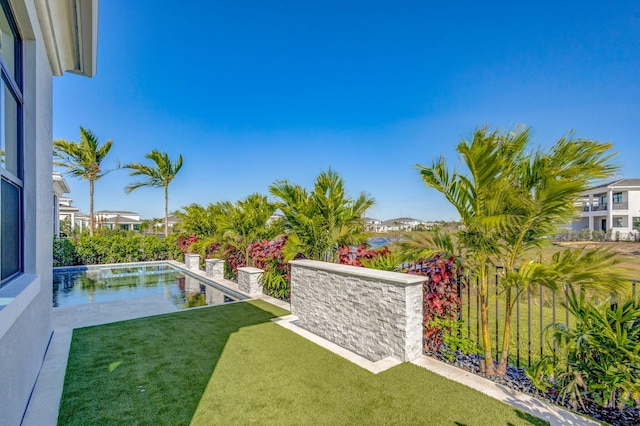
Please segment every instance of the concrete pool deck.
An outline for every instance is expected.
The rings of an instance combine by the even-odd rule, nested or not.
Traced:
[[[53,335],[29,404],[22,425],[27,426],[55,426],[57,421],[73,329],[175,312],[180,311],[161,295],[93,304],[54,308],[52,315]],[[521,410],[546,420],[552,425],[598,425],[599,423],[513,390],[431,358],[424,356],[413,363],[433,372],[470,387]],[[386,360],[377,366],[370,366],[371,362],[366,360],[360,364],[362,358],[315,335],[309,336],[302,328],[289,326],[295,317],[291,316],[274,320],[294,332],[374,373],[386,370],[399,363]],[[290,304],[265,296],[259,298],[288,310]]]

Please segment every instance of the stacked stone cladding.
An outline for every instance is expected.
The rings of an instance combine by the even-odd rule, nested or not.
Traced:
[[[261,277],[264,272],[262,269],[251,267],[239,267],[238,270],[238,289],[242,292],[250,296],[255,296],[263,294],[263,289],[261,281]]]
[[[305,260],[292,261],[291,312],[299,318],[299,326],[375,362],[388,357],[395,357],[405,362],[415,359],[422,355],[422,285],[424,277],[357,267]]]
[[[188,253],[183,256],[185,257],[184,262],[187,269],[194,270],[200,270],[200,256],[201,255],[197,254]]]
[[[225,264],[224,260],[218,259],[205,259],[206,277],[213,279],[224,279],[224,264]]]

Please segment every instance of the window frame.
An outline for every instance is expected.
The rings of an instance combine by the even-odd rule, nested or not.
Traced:
[[[14,41],[14,67],[12,71],[0,53],[0,88],[3,92],[3,100],[7,90],[6,95],[11,96],[15,102],[16,106],[15,122],[10,125],[16,125],[16,173],[6,170],[6,164],[0,165],[0,185],[10,185],[18,189],[17,206],[18,225],[16,230],[18,243],[16,248],[17,252],[17,271],[2,278],[2,261],[0,257],[0,289],[5,286],[16,278],[24,273],[24,151],[24,123],[23,110],[24,106],[23,87],[23,42],[11,6],[7,0],[0,0],[0,10],[5,16],[11,30]],[[0,216],[0,248],[4,231]],[[0,107],[0,114],[4,114],[6,110],[4,103]],[[5,127],[0,128],[0,132],[4,132],[7,124],[2,118]],[[0,190],[0,203],[4,202]]]
[[[614,204],[623,202],[623,193],[621,192],[614,192],[612,195],[612,201]]]

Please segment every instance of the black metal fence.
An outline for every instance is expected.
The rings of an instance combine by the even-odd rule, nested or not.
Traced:
[[[544,355],[553,355],[556,348],[548,344],[545,334],[545,329],[551,324],[561,322],[569,326],[575,321],[561,302],[566,302],[566,293],[553,291],[541,286],[521,293],[513,309],[511,320],[511,330],[509,340],[510,355],[509,364],[518,367],[530,366]],[[481,347],[480,299],[477,289],[477,282],[471,281],[464,286],[460,285],[459,290],[462,302],[459,318],[465,324],[460,331],[463,336],[475,341]],[[500,286],[500,276],[497,272],[490,286],[490,293],[493,299],[489,308],[489,330],[495,352],[493,355],[498,359],[501,352],[506,310],[505,296],[503,290]],[[638,297],[637,290],[640,280],[630,279],[629,284],[629,294],[634,298]]]

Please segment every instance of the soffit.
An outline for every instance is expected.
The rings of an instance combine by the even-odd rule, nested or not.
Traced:
[[[35,0],[36,10],[53,75],[59,76],[66,72],[70,72],[90,77],[95,76],[97,61],[97,26],[98,0],[59,0],[55,1],[41,0]]]

